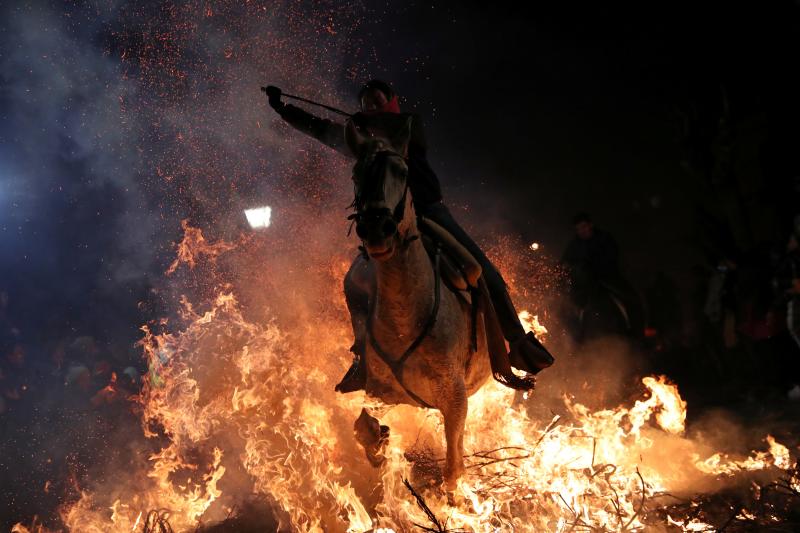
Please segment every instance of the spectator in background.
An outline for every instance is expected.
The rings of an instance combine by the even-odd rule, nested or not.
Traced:
[[[710,274],[706,299],[704,307],[704,314],[712,325],[718,329],[725,349],[732,349],[737,345],[738,341],[736,330],[736,313],[738,305],[736,298],[736,290],[738,279],[738,264],[733,260],[726,258],[721,258],[716,264],[714,271]]]
[[[797,345],[800,349],[800,214],[795,219],[793,230],[790,235],[786,248],[786,253],[779,265],[773,282],[781,306],[785,308],[787,329]]]
[[[583,211],[573,217],[575,236],[562,256],[562,264],[568,269],[571,280],[570,299],[572,306],[568,322],[572,325],[573,335],[579,342],[595,337],[611,334],[622,335],[637,339],[641,337],[644,328],[642,306],[637,293],[622,274],[619,263],[619,249],[616,241],[611,234],[595,227],[591,217]]]

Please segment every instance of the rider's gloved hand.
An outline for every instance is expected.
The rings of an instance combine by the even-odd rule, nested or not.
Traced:
[[[265,90],[266,94],[268,98],[269,105],[278,112],[282,111],[285,105],[285,103],[281,101],[282,92],[280,88],[273,86],[268,86]]]

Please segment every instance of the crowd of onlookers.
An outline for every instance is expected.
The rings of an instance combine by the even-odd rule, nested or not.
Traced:
[[[35,401],[32,396],[51,396],[58,395],[83,397],[90,406],[99,406],[122,401],[138,391],[141,373],[136,367],[141,359],[132,348],[128,350],[109,344],[103,344],[92,336],[81,335],[54,340],[41,336],[38,342],[31,342],[31,335],[25,336],[8,312],[10,302],[8,292],[0,292],[0,417],[13,409],[16,405],[26,401]]]
[[[142,358],[131,342],[121,339],[113,343],[103,341],[79,331],[64,335],[64,331],[38,331],[10,310],[19,308],[5,291],[0,290],[0,480],[0,501],[5,502],[0,511],[0,528],[10,529],[16,521],[29,519],[35,515],[55,517],[59,505],[78,498],[92,468],[110,461],[120,461],[127,448],[108,443],[119,441],[122,433],[131,442],[142,434],[137,429],[140,409],[134,400],[139,391],[144,368]]]
[[[655,371],[663,371],[685,382],[709,386],[708,395],[720,394],[720,389],[728,389],[734,396],[722,394],[716,402],[736,401],[736,397],[800,399],[800,215],[776,242],[745,253],[715,254],[706,265],[697,265],[694,270],[693,288],[683,301],[675,282],[662,272],[657,273],[652,284],[641,291],[634,288],[622,274],[617,243],[609,233],[595,227],[588,214],[582,213],[574,217],[575,236],[560,260],[570,273],[569,297],[560,313],[572,337],[579,345],[594,338],[612,335],[627,338]]]

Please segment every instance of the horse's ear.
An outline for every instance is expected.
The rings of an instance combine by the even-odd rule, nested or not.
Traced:
[[[365,137],[357,128],[352,119],[347,121],[345,128],[345,140],[347,145],[353,154],[356,158],[360,155],[361,149],[365,141]]]
[[[404,124],[392,138],[391,143],[394,148],[399,152],[406,155],[409,142],[410,142],[413,117],[409,116]]]

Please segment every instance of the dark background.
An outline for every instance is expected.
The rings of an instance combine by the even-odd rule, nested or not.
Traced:
[[[471,227],[512,233],[542,244],[542,252],[558,258],[572,236],[571,215],[585,209],[620,242],[624,269],[642,294],[660,273],[672,282],[681,312],[673,341],[689,350],[698,343],[697,281],[723,257],[743,258],[782,247],[800,203],[798,46],[800,6],[796,1],[726,3],[666,3],[619,7],[570,3],[558,12],[526,3],[384,2],[340,9],[338,3],[278,3],[276,9],[298,13],[302,21],[290,31],[306,35],[302,14],[345,11],[352,23],[335,38],[344,51],[316,70],[315,77],[297,83],[299,92],[352,109],[359,84],[374,76],[391,81],[401,96],[401,106],[425,117],[432,163],[444,185],[446,199]],[[159,314],[149,297],[172,257],[172,242],[179,238],[181,217],[212,227],[213,220],[197,214],[210,204],[206,189],[173,185],[167,190],[150,182],[170,156],[168,135],[142,134],[142,124],[131,126],[131,107],[175,96],[174,87],[163,89],[142,71],[126,67],[126,53],[146,54],[150,43],[136,34],[140,24],[169,28],[178,18],[167,3],[5,3],[0,10],[0,287],[2,294],[4,412],[0,412],[4,458],[0,467],[4,519],[27,517],[31,508],[47,511],[52,503],[37,501],[41,484],[27,490],[20,471],[37,473],[47,468],[38,456],[24,452],[61,425],[92,427],[92,413],[42,422],[51,406],[72,401],[60,397],[60,366],[88,341],[117,366],[142,365],[133,346],[141,324]],[[268,122],[275,118],[256,91],[260,82],[289,83],[284,67],[272,80],[267,64],[242,95],[242,108]],[[264,54],[326,54],[313,39],[296,38],[289,49],[265,50]],[[204,54],[183,52],[175,66],[191,73]],[[259,187],[250,183],[239,187],[239,197],[257,199]],[[20,348],[25,352],[23,369],[13,361]],[[34,394],[8,393],[25,384]],[[220,89],[206,79],[205,92]],[[182,12],[206,8],[189,3]]]

